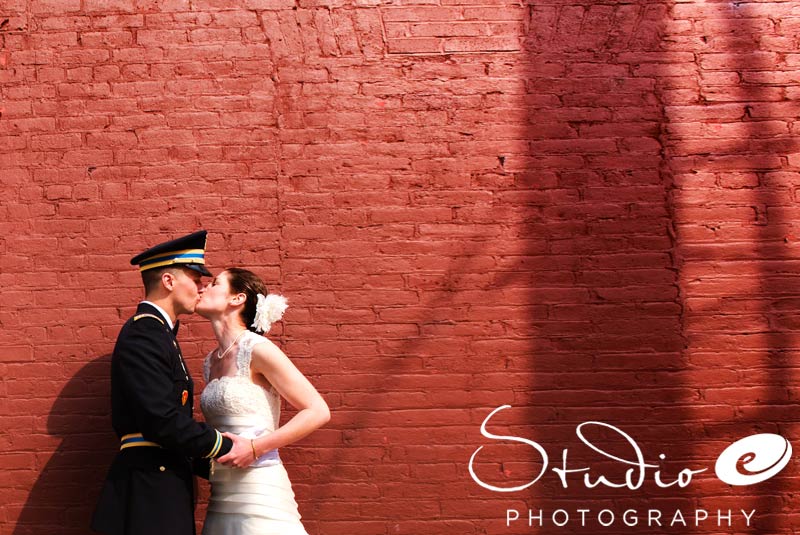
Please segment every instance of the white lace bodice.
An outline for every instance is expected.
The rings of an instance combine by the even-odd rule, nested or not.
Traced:
[[[237,426],[246,425],[253,428],[261,429],[265,432],[272,432],[278,427],[280,415],[280,396],[273,386],[268,389],[254,383],[251,379],[250,365],[253,347],[259,343],[267,342],[267,339],[251,331],[246,331],[240,340],[236,357],[236,375],[225,376],[209,381],[212,358],[215,352],[209,353],[204,362],[203,375],[206,385],[200,396],[201,409],[207,422],[218,429],[227,430],[233,421]]]

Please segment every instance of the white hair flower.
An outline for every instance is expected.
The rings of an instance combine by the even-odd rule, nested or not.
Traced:
[[[267,294],[269,295],[257,294],[256,314],[252,326],[259,332],[265,333],[269,331],[271,324],[281,319],[282,316],[288,306],[288,302],[286,298],[281,295],[275,294]]]

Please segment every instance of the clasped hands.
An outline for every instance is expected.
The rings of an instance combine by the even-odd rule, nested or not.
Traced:
[[[226,432],[221,435],[232,440],[233,446],[229,452],[216,460],[218,463],[235,468],[246,468],[255,462],[256,458],[256,454],[254,444],[252,439],[231,433]]]

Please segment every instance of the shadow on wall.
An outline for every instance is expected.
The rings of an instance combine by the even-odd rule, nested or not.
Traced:
[[[712,399],[736,407],[732,420],[709,427],[712,438],[733,431],[741,436],[758,433],[777,433],[790,439],[796,420],[797,401],[791,393],[793,381],[792,359],[797,349],[797,253],[794,244],[797,226],[794,221],[797,175],[791,157],[799,151],[793,128],[794,103],[787,102],[794,82],[787,83],[786,71],[797,71],[784,54],[787,50],[781,22],[783,5],[723,3],[703,15],[686,8],[689,17],[703,24],[704,33],[711,38],[700,60],[700,96],[721,111],[726,105],[734,111],[735,117],[716,116],[711,122],[702,147],[693,139],[682,139],[675,143],[676,154],[693,163],[692,168],[715,177],[716,198],[709,210],[752,210],[752,220],[715,222],[712,215],[706,216],[705,227],[717,227],[710,238],[695,238],[695,252],[703,247],[710,252],[721,240],[737,248],[734,254],[715,253],[700,258],[713,260],[694,271],[697,298],[719,298],[721,293],[703,286],[701,275],[716,268],[730,287],[724,290],[716,317],[702,318],[726,326],[704,340],[708,346],[731,348],[731,361],[743,378],[737,389],[717,390]],[[732,491],[744,504],[758,512],[748,533],[784,533],[798,525],[791,515],[796,509],[789,478],[797,475],[793,469],[760,484]],[[686,205],[700,204],[687,191],[683,200]],[[691,230],[696,221],[683,220],[682,224]]]
[[[557,465],[562,448],[568,450],[571,467],[591,467],[593,480],[601,473],[614,482],[623,481],[626,467],[615,465],[576,439],[576,427],[587,421],[606,422],[633,436],[650,462],[663,452],[669,457],[661,466],[672,475],[691,458],[691,443],[700,430],[687,419],[697,394],[681,372],[686,366],[684,351],[687,344],[682,327],[683,302],[679,283],[670,199],[671,177],[664,160],[662,133],[668,120],[658,92],[659,73],[650,58],[662,56],[669,9],[662,3],[613,3],[593,6],[571,1],[568,5],[536,5],[531,8],[531,25],[526,40],[527,62],[525,75],[530,153],[526,168],[532,190],[548,190],[554,202],[539,207],[528,220],[528,235],[544,241],[530,300],[542,306],[530,322],[538,337],[538,352],[529,358],[529,369],[535,371],[527,392],[519,394],[518,404],[527,408],[523,435],[545,444]],[[634,528],[623,524],[619,516],[625,508],[645,511],[665,503],[689,507],[692,497],[680,489],[659,490],[650,476],[642,489],[587,488],[580,475],[570,475],[568,489],[550,472],[521,497],[534,515],[543,510],[543,531],[554,531],[553,510],[567,509],[571,520],[562,533],[652,533],[657,530],[640,521]],[[613,454],[629,459],[631,447],[619,436],[596,426],[586,428],[587,439]],[[611,509],[618,515],[612,527],[600,526],[599,510]],[[532,529],[523,520],[511,528],[524,534]],[[590,509],[584,527],[577,510]]]
[[[89,533],[89,523],[106,471],[114,456],[117,443],[110,424],[110,355],[104,355],[86,364],[69,380],[55,400],[47,421],[47,434],[59,438],[61,442],[41,470],[16,523],[13,535],[40,535],[51,534],[68,535]]]

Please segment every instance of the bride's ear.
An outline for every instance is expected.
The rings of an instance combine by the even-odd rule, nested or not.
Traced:
[[[243,293],[239,293],[235,295],[233,295],[231,300],[231,304],[236,306],[244,304],[246,301],[246,295]]]

